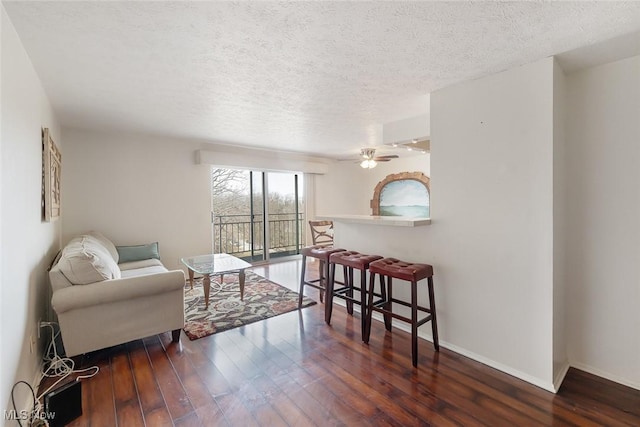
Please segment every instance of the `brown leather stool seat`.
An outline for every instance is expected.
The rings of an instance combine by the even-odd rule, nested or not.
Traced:
[[[302,267],[300,283],[299,302],[299,307],[302,307],[304,285],[310,286],[320,290],[320,302],[323,302],[323,295],[328,285],[329,271],[329,258],[333,253],[345,251],[343,250],[345,249],[335,248],[331,245],[313,245],[301,249],[302,261]],[[319,278],[310,281],[305,280],[306,268],[306,258],[308,257],[316,258],[320,261]]]
[[[368,255],[353,251],[348,250],[331,254],[330,259],[330,279],[328,283],[327,296],[327,300],[325,306],[325,322],[330,325],[334,296],[347,300],[347,310],[348,314],[353,315],[353,303],[361,305],[361,331],[363,338],[365,333],[366,319],[366,271],[369,267],[370,263],[383,258],[377,255]],[[333,284],[340,283],[335,281],[335,271],[336,265],[343,265],[344,280],[343,287],[335,288]],[[359,291],[360,295],[360,299],[355,299],[353,294],[354,290],[354,269],[360,270],[361,281]]]
[[[406,262],[393,258],[386,258],[369,263],[370,281],[367,308],[367,316],[365,332],[363,342],[368,343],[370,335],[373,311],[381,312],[384,316],[385,328],[391,332],[391,318],[396,318],[411,324],[412,330],[412,364],[416,368],[418,351],[417,328],[427,322],[431,320],[434,349],[439,352],[436,311],[433,284],[433,269],[432,265]],[[411,282],[411,303],[393,298],[392,293],[392,278]],[[426,308],[418,305],[417,298],[417,283],[422,279],[427,279],[430,308]],[[411,308],[411,319],[393,312],[392,307],[393,302]],[[376,274],[380,276],[381,294],[382,298],[375,302],[373,293]],[[426,317],[418,320],[418,311],[428,313]]]
[[[335,248],[331,245],[315,245],[311,246],[308,246],[301,249],[301,253],[304,257],[308,256],[324,261],[328,262],[330,257],[333,253],[346,251],[343,249]]]

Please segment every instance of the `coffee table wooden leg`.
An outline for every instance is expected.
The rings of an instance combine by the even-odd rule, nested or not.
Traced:
[[[193,289],[194,273],[194,271],[192,269],[188,268],[188,272],[189,278],[190,288]]]
[[[210,276],[205,274],[203,277],[203,282],[205,301],[205,307],[207,310],[209,305],[210,285],[211,285],[210,280]]]
[[[239,272],[239,276],[240,292],[241,300],[243,300],[245,283],[245,272],[244,270],[240,270]]]

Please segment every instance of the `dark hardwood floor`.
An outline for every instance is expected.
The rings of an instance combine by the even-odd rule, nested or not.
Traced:
[[[182,334],[181,345],[173,344],[168,333],[85,355],[82,366],[99,365],[100,373],[83,383],[83,416],[73,422],[72,426],[316,426],[337,425],[353,426],[474,425],[506,426],[563,425],[594,426],[640,426],[640,392],[574,369],[570,370],[560,392],[555,395],[443,348],[436,354],[430,342],[420,341],[418,369],[411,368],[410,335],[397,329],[389,334],[378,321],[373,326],[369,347],[361,342],[359,313],[350,318],[343,307],[335,307],[331,327],[324,324],[322,304],[194,341]],[[253,270],[295,290],[299,272],[299,262],[287,262]],[[317,290],[309,289],[309,295],[317,300]]]

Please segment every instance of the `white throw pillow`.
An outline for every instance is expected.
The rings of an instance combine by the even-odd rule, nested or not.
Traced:
[[[117,279],[121,278],[121,273],[113,258],[107,249],[90,236],[82,236],[72,240],[63,250],[60,260],[58,264],[60,270],[69,281],[75,285],[80,285],[93,283],[111,279]]]
[[[119,262],[119,255],[115,245],[106,237],[101,233],[97,231],[91,231],[86,234],[93,237],[101,243],[105,247],[110,254],[114,260],[116,264]]]

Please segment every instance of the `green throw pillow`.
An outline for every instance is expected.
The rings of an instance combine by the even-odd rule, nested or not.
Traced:
[[[156,259],[160,259],[158,247],[158,242],[154,242],[146,245],[126,246],[115,246],[119,256],[119,263],[123,263],[143,260],[155,258]]]

